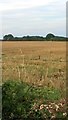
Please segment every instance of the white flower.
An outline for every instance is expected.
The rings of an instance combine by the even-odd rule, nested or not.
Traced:
[[[55,105],[56,109],[57,112],[59,108],[59,106],[57,105]]]
[[[48,107],[45,108],[48,109]]]
[[[44,107],[47,107],[47,105],[44,105]]]
[[[62,107],[63,107],[63,104],[61,103],[58,104]]]
[[[54,114],[51,118],[52,119],[56,117]]]
[[[67,115],[66,111],[64,114],[63,112],[63,116],[67,116]]]
[[[51,104],[50,106],[49,104],[49,108],[52,108]]]
[[[44,107],[43,103],[41,106],[40,104],[40,110],[44,108]]]

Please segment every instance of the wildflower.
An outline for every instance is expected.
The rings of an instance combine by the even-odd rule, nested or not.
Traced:
[[[59,103],[59,106],[63,107],[63,104],[61,103]]]
[[[47,105],[44,105],[44,107],[47,107]]]
[[[41,106],[40,104],[40,110],[44,108],[44,107],[43,103]]]
[[[52,108],[51,104],[50,106],[49,104],[49,108]]]
[[[57,112],[59,108],[59,106],[57,105],[55,105],[56,109]]]
[[[37,112],[37,109],[34,110]]]
[[[67,115],[66,111],[64,114],[63,112],[63,116],[67,116]]]
[[[54,114],[51,118],[52,119],[56,117]]]
[[[48,106],[45,108],[48,109]]]

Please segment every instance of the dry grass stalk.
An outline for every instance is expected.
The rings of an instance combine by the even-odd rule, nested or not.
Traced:
[[[22,71],[24,74],[24,78],[26,78],[26,74],[25,61],[25,56],[20,48],[21,57],[23,58],[23,61],[21,65],[22,69]]]
[[[48,66],[46,70],[45,78],[47,81],[48,75]]]
[[[20,70],[18,65],[17,67],[18,74],[19,80],[20,82],[21,79],[21,75]]]

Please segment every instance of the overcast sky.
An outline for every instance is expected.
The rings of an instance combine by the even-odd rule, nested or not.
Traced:
[[[50,33],[54,33],[55,35],[59,35],[66,36],[66,0],[0,0],[0,37],[1,39],[3,35],[11,33],[12,34],[15,36],[33,35],[37,35],[46,36],[46,34]]]

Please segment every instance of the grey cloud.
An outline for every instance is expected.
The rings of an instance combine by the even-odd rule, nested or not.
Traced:
[[[52,32],[56,34],[65,35],[65,6],[61,6],[63,5],[61,1],[60,3],[52,3],[49,5],[40,7],[39,5],[39,7],[24,9],[20,8],[22,9],[8,10],[10,11],[4,11],[2,17],[3,15],[3,34],[6,34],[11,33],[15,35],[15,36],[28,35],[26,34],[35,35],[41,35],[45,36],[48,32]]]

